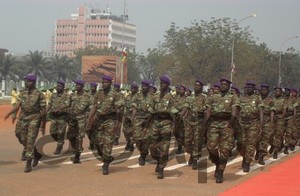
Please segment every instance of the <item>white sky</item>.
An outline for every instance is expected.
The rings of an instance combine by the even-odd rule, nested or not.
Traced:
[[[165,31],[169,29],[171,22],[175,22],[180,28],[187,27],[195,20],[208,20],[212,17],[218,18],[227,17],[238,20],[246,17],[255,12],[258,16],[255,18],[250,18],[240,23],[241,27],[249,26],[258,43],[265,42],[271,50],[279,51],[282,44],[285,40],[293,36],[300,35],[300,27],[299,23],[300,17],[300,0],[126,0],[129,19],[130,23],[136,24],[137,28],[137,52],[141,53],[146,52],[147,48],[153,48],[157,46],[158,41],[164,41],[163,36]],[[5,48],[15,53],[28,53],[29,50],[48,50],[50,45],[50,39],[55,27],[55,21],[59,19],[70,18],[71,13],[77,13],[77,6],[85,4],[104,9],[109,5],[111,12],[116,15],[123,15],[123,10],[124,0],[0,0],[0,48]],[[293,47],[300,52],[300,37],[285,42],[282,48],[283,51],[289,47]]]

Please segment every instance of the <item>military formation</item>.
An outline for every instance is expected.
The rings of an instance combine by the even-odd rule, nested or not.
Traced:
[[[103,161],[102,170],[103,175],[108,175],[110,165],[114,159],[112,155],[113,145],[118,145],[122,131],[126,140],[125,150],[133,152],[135,148],[140,152],[139,165],[144,166],[149,153],[157,164],[155,170],[158,179],[164,179],[164,169],[168,163],[171,138],[175,137],[177,144],[176,154],[187,152],[190,156],[188,163],[195,170],[199,169],[199,159],[202,155],[202,150],[205,146],[209,153],[209,158],[216,167],[214,175],[217,183],[222,183],[227,162],[235,148],[243,159],[241,166],[244,172],[249,172],[253,159],[261,165],[265,165],[264,157],[269,153],[274,159],[278,159],[278,153],[282,151],[286,154],[294,150],[299,143],[300,109],[300,100],[296,89],[278,87],[272,88],[267,84],[258,85],[252,81],[245,82],[243,94],[229,79],[222,78],[205,93],[203,91],[204,83],[198,79],[194,82],[193,91],[182,84],[177,86],[175,94],[171,90],[171,79],[166,75],[161,76],[159,90],[150,80],[142,80],[141,84],[131,83],[129,92],[121,93],[121,85],[113,82],[113,77],[103,74],[101,89],[97,90],[98,84],[94,82],[90,83],[88,92],[84,88],[86,84],[84,80],[74,80],[77,89],[72,93],[65,91],[65,82],[61,80],[57,81],[56,92],[49,96],[36,89],[37,76],[30,74],[25,77],[25,88],[20,93],[17,103],[5,118],[12,117],[16,123],[15,134],[19,141],[23,145],[22,160],[26,161],[24,172],[30,172],[38,163],[42,156],[36,148],[35,144],[39,131],[44,135],[46,122],[50,122],[50,134],[57,144],[54,154],[60,155],[67,137],[74,152],[73,164],[78,164],[83,150],[83,141],[86,134],[89,140],[89,149],[96,151]]]

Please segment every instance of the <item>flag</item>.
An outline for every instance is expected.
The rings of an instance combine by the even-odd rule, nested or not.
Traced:
[[[122,52],[121,60],[124,64],[125,61],[126,63],[127,57],[126,47],[125,47]]]

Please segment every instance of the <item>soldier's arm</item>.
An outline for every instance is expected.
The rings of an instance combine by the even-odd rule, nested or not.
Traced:
[[[239,111],[239,107],[235,106],[233,107],[232,108],[231,115],[230,126],[234,126],[233,125],[237,117]]]
[[[263,120],[264,116],[263,111],[263,107],[259,107],[259,111],[260,125],[261,129],[263,126]]]
[[[15,113],[16,115],[19,110],[21,106],[21,102],[18,102],[14,108],[9,112],[8,112],[4,118],[4,120],[8,119],[9,117],[10,116]]]

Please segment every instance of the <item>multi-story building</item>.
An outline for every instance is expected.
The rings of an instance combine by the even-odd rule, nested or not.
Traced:
[[[134,50],[136,45],[136,26],[132,24],[127,23],[127,18],[125,14],[121,16],[112,15],[108,9],[105,11],[101,11],[90,7],[80,6],[77,14],[72,14],[70,19],[60,19],[56,21],[56,24],[54,40],[54,53],[60,55],[65,55],[70,57],[74,56],[74,52],[78,49],[85,48],[89,46],[99,47],[112,47],[121,50],[126,47],[130,50]]]

